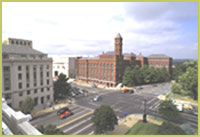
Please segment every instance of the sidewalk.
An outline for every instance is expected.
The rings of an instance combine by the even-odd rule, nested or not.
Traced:
[[[33,118],[36,117],[37,117],[44,114],[52,112],[61,108],[66,107],[70,105],[69,103],[63,103],[55,105],[53,107],[45,108],[47,109],[33,111],[31,114]]]
[[[97,88],[109,90],[115,90],[118,88],[114,87],[107,87],[103,85],[97,85]],[[91,84],[84,82],[82,82],[78,81],[80,82],[76,81],[72,81],[76,84],[82,86],[91,87]]]
[[[129,115],[125,118],[121,120],[120,121],[113,131],[109,132],[108,135],[122,135],[126,134],[131,127],[133,127],[133,124],[134,126],[137,122],[142,120],[142,116],[144,115],[140,114],[136,115],[132,114],[133,115]],[[154,119],[151,116],[147,116],[147,121],[155,124],[160,125],[162,124],[162,121],[158,121]]]

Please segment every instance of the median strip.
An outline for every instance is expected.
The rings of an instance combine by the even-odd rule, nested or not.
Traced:
[[[72,120],[59,126],[57,126],[57,129],[59,129],[74,122],[83,118],[93,113],[93,111],[91,111],[83,115]]]

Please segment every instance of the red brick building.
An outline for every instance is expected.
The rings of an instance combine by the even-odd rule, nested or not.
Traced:
[[[140,53],[140,55],[136,57],[136,55],[132,53],[128,54],[122,54],[122,50],[123,40],[120,34],[116,34],[118,35],[115,38],[115,43],[114,52],[112,51],[107,52],[100,55],[96,57],[90,58],[78,58],[76,62],[76,79],[79,80],[87,82],[92,83],[100,84],[113,87],[117,85],[117,84],[121,82],[124,71],[126,67],[131,66],[129,67],[134,67],[135,65],[144,66],[144,64],[151,66],[156,67],[162,68],[162,66],[166,67],[168,71],[171,71],[171,63],[172,59],[171,58],[164,55],[159,54],[155,54],[148,57],[143,57]]]

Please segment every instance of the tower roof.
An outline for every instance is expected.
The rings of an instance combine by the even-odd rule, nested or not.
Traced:
[[[119,32],[115,38],[122,38]]]

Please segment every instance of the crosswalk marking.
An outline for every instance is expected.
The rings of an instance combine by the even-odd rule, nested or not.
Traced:
[[[61,125],[57,126],[57,129],[61,128],[72,123],[76,121],[89,115],[93,113],[93,111],[91,111],[83,115],[81,115],[81,116],[74,119]]]
[[[88,128],[92,126],[93,124],[94,123],[90,123],[90,124],[86,126],[78,131],[72,134],[72,135],[76,135]]]
[[[67,129],[63,131],[65,133],[69,131],[74,128],[75,128],[84,123],[91,119],[92,118],[88,118],[74,125]]]
[[[158,98],[154,98],[147,102],[147,104],[149,104],[153,102],[153,101],[157,99]]]
[[[88,134],[89,135],[93,135],[94,133],[94,131],[93,131]]]
[[[152,109],[156,108],[159,104],[160,100],[157,101],[149,108]]]

